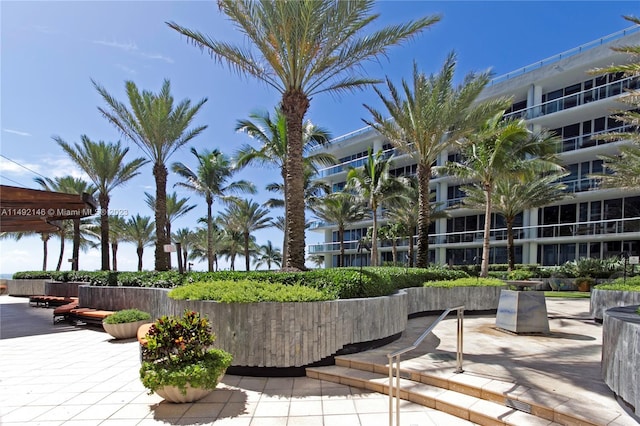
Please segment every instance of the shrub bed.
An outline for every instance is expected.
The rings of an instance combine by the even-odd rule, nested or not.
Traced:
[[[635,277],[625,278],[627,279],[619,278],[609,283],[605,283],[597,285],[593,288],[600,290],[623,291],[640,292],[640,276],[633,276]]]
[[[423,286],[426,287],[452,288],[459,287],[484,287],[497,286],[504,287],[506,283],[501,280],[492,278],[479,278],[469,277],[467,278],[462,278],[454,280],[446,281],[433,281],[424,283]]]
[[[169,292],[169,297],[176,300],[211,300],[224,303],[245,303],[268,302],[306,302],[330,300],[335,299],[331,295],[313,288],[297,285],[285,285],[281,284],[247,280],[235,281],[225,280],[227,281],[200,282],[188,284],[175,288]]]

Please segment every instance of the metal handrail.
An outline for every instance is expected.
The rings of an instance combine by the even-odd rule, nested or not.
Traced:
[[[456,361],[456,368],[455,373],[462,373],[463,353],[463,327],[464,311],[465,305],[453,307],[446,310],[415,340],[413,344],[403,349],[387,354],[389,366],[389,426],[393,426],[393,397],[394,393],[393,376],[393,359],[396,358],[396,383],[395,387],[396,403],[396,426],[400,426],[400,356],[418,347],[422,342],[445,317],[451,312],[457,310],[457,338]]]

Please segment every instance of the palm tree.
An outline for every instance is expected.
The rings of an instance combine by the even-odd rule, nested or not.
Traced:
[[[414,238],[416,230],[419,224],[419,183],[417,177],[413,176],[406,176],[404,192],[405,196],[391,200],[388,206],[385,215],[391,224],[398,225],[394,232],[402,232],[402,236],[407,238],[408,242],[408,267],[414,267]],[[438,219],[448,217],[448,213],[441,208],[442,202],[434,202],[436,194],[432,192],[429,199],[429,222]]]
[[[372,85],[378,80],[358,76],[358,69],[363,62],[386,54],[390,47],[404,42],[439,20],[438,16],[426,17],[401,25],[388,26],[366,35],[365,29],[379,17],[373,13],[374,0],[335,1],[331,0],[297,1],[285,1],[219,0],[218,4],[223,13],[227,15],[247,38],[252,48],[216,41],[199,32],[190,30],[171,22],[169,26],[184,35],[195,45],[208,52],[218,61],[227,63],[231,69],[241,74],[253,76],[277,90],[281,96],[280,108],[286,119],[287,136],[286,181],[287,188],[285,214],[287,222],[287,236],[285,268],[305,269],[305,211],[302,176],[303,172],[303,122],[313,96],[322,92],[342,93]]]
[[[488,120],[480,127],[476,133],[470,134],[462,147],[462,162],[448,162],[442,170],[463,180],[470,181],[484,193],[485,222],[484,229],[482,262],[480,276],[487,277],[489,264],[491,218],[493,195],[493,190],[497,182],[507,176],[516,176],[527,177],[531,170],[539,172],[559,171],[564,170],[558,164],[555,155],[558,138],[545,131],[533,134],[528,130],[524,120],[504,120],[502,111]]]
[[[166,201],[166,211],[167,215],[165,229],[168,240],[171,241],[172,232],[171,231],[171,225],[173,221],[185,215],[196,207],[196,205],[188,205],[189,198],[182,198],[178,199],[178,194],[174,191],[173,193],[167,194]],[[145,193],[145,202],[152,211],[155,211],[156,203],[155,196],[146,192]],[[167,264],[170,269],[171,267],[171,253],[167,253]]]
[[[20,240],[24,237],[33,235],[38,234],[43,242],[43,258],[42,271],[46,271],[47,260],[48,256],[48,242],[51,237],[51,233],[44,232],[38,233],[30,231],[23,232],[4,232],[0,233],[0,239],[12,239],[16,241]]]
[[[268,112],[256,112],[251,114],[249,120],[239,120],[236,126],[236,131],[243,132],[263,145],[259,150],[247,144],[243,145],[235,154],[237,167],[241,168],[253,163],[257,163],[263,166],[274,166],[280,169],[282,184],[272,184],[266,188],[287,194],[287,137],[286,118],[280,109],[276,109],[273,119]],[[335,157],[331,154],[320,152],[312,152],[313,148],[328,143],[331,138],[330,132],[315,125],[308,120],[303,123],[302,136],[302,151],[305,174],[305,193],[313,176],[317,171],[317,167],[335,164]],[[285,226],[283,246],[284,250],[282,258],[286,258],[287,229]],[[277,207],[284,207],[286,202],[278,200]]]
[[[337,225],[338,229],[338,240],[340,244],[340,254],[338,267],[344,266],[344,257],[345,253],[344,236],[345,227],[350,224],[364,219],[367,215],[367,208],[364,200],[347,192],[337,192],[318,199],[313,202],[310,207],[313,212],[320,220]]]
[[[230,270],[235,272],[235,260],[239,252],[243,250],[243,236],[241,232],[228,228],[219,234],[220,238],[219,242],[220,246],[219,253],[225,257],[230,263]],[[253,238],[255,241],[255,237],[250,237],[250,246]],[[217,271],[217,264],[216,269]]]
[[[217,150],[212,151],[204,150],[200,153],[193,147],[190,152],[196,157],[198,164],[197,170],[193,170],[178,161],[172,165],[172,170],[186,181],[175,183],[204,197],[207,205],[207,221],[208,239],[210,247],[208,251],[209,256],[208,265],[208,270],[213,272],[212,231],[213,220],[212,213],[212,207],[215,197],[227,202],[231,199],[227,194],[232,193],[256,193],[255,186],[250,182],[243,180],[232,182],[228,182],[237,170],[231,164],[227,156]]]
[[[151,245],[155,239],[154,232],[154,224],[151,218],[147,216],[143,217],[138,214],[129,218],[125,223],[123,230],[124,240],[136,244],[136,250],[138,258],[138,271],[142,271],[143,265],[143,255],[144,247]]]
[[[312,254],[308,256],[308,260],[314,263],[318,268],[324,265],[324,255],[318,254]]]
[[[189,250],[194,240],[195,236],[194,232],[188,228],[180,228],[173,234],[172,239],[181,245],[183,260],[183,264],[186,268],[188,263],[187,262],[188,260]]]
[[[373,224],[371,240],[371,266],[378,266],[378,253],[377,242],[378,220],[377,216],[378,210],[383,204],[392,200],[403,196],[404,181],[399,178],[395,178],[389,174],[389,170],[391,163],[391,158],[386,158],[381,149],[374,156],[370,149],[364,167],[359,169],[351,168],[348,173],[346,189],[351,190],[355,190],[366,202],[371,212],[371,216],[373,220]]]
[[[281,251],[277,248],[273,246],[272,242],[269,239],[266,244],[260,246],[258,252],[258,258],[255,264],[256,269],[264,264],[266,264],[269,270],[271,270],[271,265],[274,264],[278,267],[280,267],[282,262],[282,255]]]
[[[73,146],[57,136],[53,138],[71,159],[85,172],[96,187],[99,194],[98,199],[100,207],[101,229],[101,270],[109,270],[109,210],[110,194],[113,189],[125,183],[139,174],[139,169],[148,162],[143,158],[137,158],[129,162],[125,162],[125,157],[130,148],[123,148],[120,142],[114,143],[107,143],[103,141],[93,142],[86,135],[82,135],[80,144],[76,142]]]
[[[554,173],[542,175],[542,176],[533,173],[524,180],[517,176],[507,176],[496,181],[492,193],[491,203],[493,212],[501,214],[505,219],[507,231],[508,270],[513,271],[515,264],[515,251],[513,227],[516,216],[525,210],[544,206],[571,196],[566,191],[566,185],[559,180],[569,173]],[[464,186],[465,197],[462,202],[472,208],[482,209],[485,207],[485,193],[479,186]]]
[[[229,230],[239,233],[242,237],[246,271],[250,270],[250,250],[251,233],[271,226],[272,217],[268,217],[269,211],[263,208],[257,203],[252,200],[239,200],[228,205],[224,212],[220,213],[219,220],[227,224]]]
[[[53,179],[45,177],[37,177],[33,179],[44,189],[50,191],[81,195],[85,193],[93,196],[96,191],[96,187],[90,184],[83,179],[70,176],[58,177]],[[81,221],[79,218],[72,220],[73,225],[70,230],[65,222],[58,233],[61,242],[59,258],[56,271],[60,270],[64,254],[65,244],[65,240],[70,232],[73,234],[72,263],[72,270],[78,270],[79,264],[79,251],[81,243]]]
[[[166,163],[172,154],[202,132],[208,126],[189,127],[194,117],[208,99],[204,98],[193,106],[188,98],[175,105],[173,97],[170,92],[170,81],[165,80],[158,95],[148,91],[140,92],[134,82],[128,80],[125,85],[130,108],[113,97],[102,87],[92,80],[93,85],[108,105],[108,109],[98,108],[104,117],[110,122],[128,139],[138,146],[153,164],[153,174],[156,185],[155,223],[156,227],[155,270],[164,271],[169,269],[168,257],[164,251],[164,245],[168,243],[169,235],[166,234],[167,209],[166,202],[166,187],[168,173]]]
[[[603,162],[604,173],[588,175],[590,178],[594,178],[598,180],[601,188],[614,188],[637,189],[640,185],[640,146],[630,146],[628,145],[619,147],[620,152],[618,155],[598,156]]]
[[[509,105],[511,101],[499,99],[477,105],[473,104],[490,79],[491,73],[468,74],[461,85],[454,87],[453,83],[456,64],[455,54],[450,53],[439,74],[427,76],[419,71],[414,62],[412,85],[404,80],[402,82],[402,95],[387,77],[387,86],[390,94],[388,99],[379,89],[373,87],[387,109],[384,115],[370,106],[364,105],[372,116],[372,121],[364,121],[385,137],[398,149],[408,154],[417,164],[417,176],[419,183],[418,251],[417,260],[417,267],[426,267],[429,263],[429,249],[428,234],[431,221],[429,214],[430,181],[432,173],[432,165],[436,163],[440,154],[455,142],[473,130],[478,124],[499,111],[504,111]]]
[[[119,242],[124,240],[125,236],[126,220],[121,216],[109,216],[109,240],[111,245],[112,263],[112,267],[113,271],[117,271],[117,253],[119,245]]]

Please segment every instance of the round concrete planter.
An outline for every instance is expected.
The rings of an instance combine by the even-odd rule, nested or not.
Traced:
[[[126,339],[136,337],[138,328],[142,325],[150,322],[150,320],[143,320],[139,321],[126,323],[110,324],[103,322],[103,327],[106,332],[116,339]]]
[[[640,292],[601,290],[594,288],[591,293],[590,304],[590,314],[596,321],[601,322],[603,321],[604,313],[607,309],[620,306],[626,306],[640,304]]]
[[[158,395],[167,401],[173,403],[187,403],[199,400],[205,397],[215,390],[211,389],[194,388],[188,385],[187,385],[185,394],[183,394],[177,386],[165,386],[155,391]]]
[[[604,312],[602,355],[602,374],[605,382],[614,393],[635,408],[635,414],[640,416],[640,389],[638,385],[640,381],[640,316],[636,311],[639,305],[612,308]]]

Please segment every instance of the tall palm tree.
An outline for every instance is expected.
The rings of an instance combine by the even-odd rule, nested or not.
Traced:
[[[250,251],[251,233],[271,226],[272,218],[268,216],[269,211],[252,200],[245,200],[230,203],[226,208],[219,216],[219,220],[226,224],[230,230],[239,233],[242,237],[246,271],[250,271]]]
[[[235,260],[239,252],[243,251],[243,244],[244,246],[243,236],[241,232],[228,228],[219,234],[220,238],[219,242],[220,246],[219,253],[225,257],[229,261],[231,271],[235,271]],[[250,239],[250,246],[253,241],[255,241],[255,237],[251,236]],[[216,269],[217,271],[217,264]]]
[[[173,221],[185,215],[196,207],[196,204],[191,205],[187,204],[190,199],[187,197],[178,199],[178,194],[174,191],[166,196],[166,212],[167,216],[166,219],[165,230],[168,240],[171,241],[172,232],[171,229],[171,225]],[[155,211],[156,205],[156,198],[151,194],[145,192],[145,201],[148,207],[153,211]],[[167,264],[170,269],[171,267],[171,253],[167,253]]]
[[[107,109],[101,107],[97,108],[107,120],[111,123],[129,140],[138,146],[153,164],[153,174],[156,185],[156,196],[155,221],[156,229],[155,270],[164,271],[169,269],[168,257],[164,251],[164,245],[168,243],[169,235],[166,234],[166,189],[168,173],[166,163],[173,153],[202,132],[207,126],[189,128],[193,119],[207,99],[203,99],[191,107],[190,99],[185,99],[174,105],[174,99],[170,92],[170,81],[165,80],[159,93],[155,94],[149,91],[140,92],[134,82],[128,80],[125,85],[130,108],[110,95],[105,89],[92,80],[93,85],[107,104]]]
[[[533,134],[528,130],[524,120],[504,120],[502,112],[489,119],[474,133],[470,134],[461,149],[462,162],[449,162],[441,169],[448,173],[466,181],[471,181],[473,185],[481,189],[484,194],[485,217],[482,262],[480,276],[487,277],[489,264],[491,219],[493,192],[496,183],[506,176],[521,176],[524,180],[532,170],[539,172],[559,171],[563,170],[555,156],[558,138],[545,131]]]
[[[277,248],[273,246],[272,242],[269,239],[266,244],[260,246],[258,252],[258,257],[255,265],[256,269],[266,263],[268,270],[271,270],[271,265],[273,264],[280,268],[282,261],[282,255],[281,251]]]
[[[311,210],[320,220],[337,225],[338,229],[338,240],[340,244],[340,253],[338,267],[344,266],[345,247],[344,242],[344,232],[347,225],[360,221],[368,216],[367,207],[363,199],[347,192],[336,192],[317,199],[310,205]]]
[[[84,193],[93,196],[96,191],[96,187],[82,179],[69,176],[64,176],[52,179],[47,177],[37,177],[33,179],[45,190],[65,193],[82,195]],[[78,218],[71,221],[73,224],[71,228],[65,223],[58,233],[60,240],[60,252],[56,271],[60,270],[64,254],[65,244],[65,240],[70,232],[73,234],[72,262],[72,270],[78,270],[79,266],[79,251],[81,243],[81,220]]]
[[[191,152],[196,158],[198,165],[195,171],[179,162],[172,164],[172,170],[186,181],[174,184],[193,191],[204,197],[207,205],[207,225],[209,246],[211,246],[209,250],[208,270],[213,272],[212,232],[213,228],[212,205],[216,197],[225,202],[230,201],[230,193],[256,193],[255,186],[251,183],[244,180],[229,182],[233,175],[237,172],[226,155],[217,150],[210,151],[205,149],[200,154],[195,148],[191,148]]]
[[[523,179],[517,176],[506,176],[495,182],[493,190],[491,203],[493,212],[501,214],[505,219],[507,231],[508,270],[513,271],[515,264],[515,251],[513,225],[517,215],[525,210],[544,206],[561,200],[570,196],[566,191],[566,184],[559,181],[569,173],[553,173],[542,175],[532,174]],[[465,197],[462,202],[472,208],[485,209],[485,193],[479,186],[464,186]]]
[[[392,164],[391,158],[386,158],[381,149],[374,155],[370,149],[365,163],[363,167],[358,169],[352,167],[347,174],[347,182],[346,189],[350,190],[354,190],[366,201],[367,205],[370,210],[373,223],[371,243],[371,266],[378,266],[378,252],[377,243],[378,221],[378,210],[383,204],[392,200],[403,196],[404,181],[400,178],[395,178],[389,174],[390,165]]]
[[[640,146],[636,146],[626,145],[619,148],[620,151],[618,155],[598,156],[603,162],[604,173],[588,175],[590,178],[594,178],[599,181],[600,188],[616,188],[637,189],[640,185]]]
[[[81,135],[81,143],[70,144],[57,136],[53,138],[64,151],[88,176],[99,192],[98,199],[100,207],[101,229],[101,270],[109,270],[109,210],[110,194],[113,189],[124,184],[140,173],[140,168],[148,162],[143,158],[137,158],[129,162],[125,162],[125,158],[130,148],[123,148],[120,142],[114,143],[107,143],[103,141],[93,142],[85,135]]]
[[[419,210],[417,267],[427,267],[429,262],[429,251],[428,232],[431,221],[429,204],[430,184],[432,168],[441,153],[455,142],[470,132],[482,121],[500,111],[504,111],[509,105],[510,101],[499,99],[477,105],[473,103],[490,80],[491,73],[468,74],[459,86],[454,87],[454,77],[456,66],[455,54],[450,53],[438,74],[428,76],[418,70],[417,64],[414,63],[412,84],[402,80],[402,95],[387,77],[388,98],[378,88],[374,89],[385,106],[386,110],[384,114],[365,104],[372,117],[372,121],[364,121],[385,137],[398,149],[408,154],[417,164],[417,175],[420,190],[418,200]]]
[[[218,4],[222,12],[230,18],[249,41],[250,47],[217,41],[200,32],[187,29],[172,22],[168,25],[187,37],[189,41],[212,55],[217,61],[224,62],[234,71],[257,78],[277,90],[281,96],[280,108],[286,119],[287,134],[286,183],[287,188],[285,212],[287,223],[287,236],[285,268],[305,269],[305,208],[303,196],[303,183],[300,178],[303,174],[303,122],[313,96],[325,92],[337,94],[365,87],[378,82],[373,79],[360,76],[358,71],[363,62],[386,54],[390,47],[408,40],[439,20],[438,16],[426,17],[404,24],[384,27],[370,33],[366,32],[379,16],[373,12],[374,0],[335,1],[331,0],[281,1],[260,0],[219,0]]]
[[[241,168],[253,163],[263,166],[274,166],[280,169],[282,184],[271,184],[271,190],[277,189],[287,195],[287,135],[286,118],[280,109],[276,109],[273,119],[268,112],[255,112],[250,115],[250,119],[237,121],[236,131],[243,132],[263,145],[259,150],[247,144],[243,145],[235,154],[235,162],[237,167]],[[317,167],[335,164],[336,160],[333,155],[323,152],[313,152],[314,147],[327,144],[331,138],[330,132],[315,125],[309,119],[303,123],[302,132],[302,151],[305,174],[305,193],[308,186],[308,182],[317,171]],[[284,231],[283,252],[283,258],[286,258],[287,227]],[[278,207],[284,207],[286,202],[278,200]]]
[[[138,214],[129,218],[125,223],[123,230],[124,240],[128,242],[133,242],[136,246],[136,251],[138,258],[138,271],[142,271],[143,265],[143,257],[144,247],[151,245],[155,239],[154,230],[154,224],[151,218],[147,216],[143,217]]]
[[[118,266],[117,261],[117,254],[119,246],[119,242],[125,240],[125,236],[126,220],[121,216],[109,216],[109,239],[111,246],[112,263],[112,267],[113,271],[117,271]]]
[[[180,228],[173,234],[172,239],[181,245],[183,260],[183,264],[186,269],[188,258],[189,252],[191,245],[194,241],[195,235],[194,231],[188,228]]]
[[[408,242],[408,267],[414,267],[414,236],[419,224],[419,193],[420,189],[417,177],[413,176],[406,176],[404,192],[405,196],[394,199],[388,204],[385,214],[390,223],[399,225],[397,231],[403,232],[402,236],[407,238]],[[441,208],[442,202],[434,203],[436,192],[430,193],[429,204],[429,222],[438,219],[448,217],[448,213]]]

